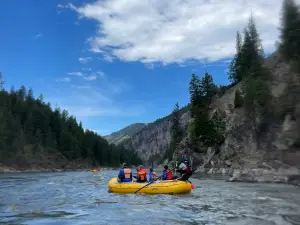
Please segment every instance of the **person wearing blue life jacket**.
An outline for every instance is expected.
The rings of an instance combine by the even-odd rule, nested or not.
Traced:
[[[150,170],[149,175],[149,182],[155,181],[156,179],[156,172],[153,171],[153,168],[148,169]]]
[[[131,182],[132,180],[132,172],[130,168],[128,168],[126,163],[123,163],[123,167],[124,168],[120,169],[118,176],[118,180],[121,182]]]

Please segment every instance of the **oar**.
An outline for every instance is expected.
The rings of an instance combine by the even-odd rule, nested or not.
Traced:
[[[136,193],[142,189],[150,185],[151,184],[155,181],[161,178],[162,178],[163,175],[159,177],[152,181],[146,185],[139,189],[135,192],[133,193]],[[172,172],[174,169],[171,169]]]

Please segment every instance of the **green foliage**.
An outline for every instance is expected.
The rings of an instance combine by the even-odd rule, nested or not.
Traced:
[[[242,38],[239,32],[237,32],[236,41],[236,53],[230,65],[229,66],[228,74],[229,80],[233,83],[237,83],[242,80],[242,76],[240,68],[240,63],[239,63],[241,59],[242,55]]]
[[[243,41],[241,41],[241,37],[239,33],[237,33],[237,47],[236,45],[237,52],[229,67],[229,78],[234,83],[242,81],[244,82],[242,88],[244,95],[243,99],[239,90],[235,94],[235,98],[234,103],[236,108],[239,107],[244,106],[247,117],[250,121],[253,127],[257,128],[262,124],[257,124],[257,120],[261,123],[266,123],[268,117],[273,108],[272,103],[271,92],[269,84],[269,71],[266,70],[263,65],[264,59],[264,53],[261,42],[253,17],[251,16],[246,27],[244,28]]]
[[[220,122],[222,119],[214,117],[210,119],[209,113],[211,102],[212,104],[213,99],[220,91],[214,83],[211,75],[206,72],[202,79],[193,74],[190,84],[190,88],[191,108],[193,120],[190,130],[192,139],[201,141],[202,144],[206,146],[215,146],[220,144],[224,139],[224,133],[222,127],[226,125]]]
[[[4,85],[3,77],[2,73],[0,71],[0,92],[3,88],[3,83]]]
[[[182,139],[183,135],[183,131],[180,125],[180,109],[178,103],[176,103],[172,112],[171,116],[171,140],[170,145],[166,151],[165,153],[165,157],[163,158],[167,158],[170,160],[172,159],[173,155]]]
[[[242,107],[244,102],[243,102],[244,100],[239,89],[237,91],[236,89],[234,102],[235,108],[237,108]]]
[[[47,105],[44,101],[42,95],[37,99],[33,98],[33,93],[31,89],[27,91],[25,87],[21,86],[20,90],[11,89],[10,93],[4,90],[0,92],[0,161],[5,163],[9,159],[17,158],[18,152],[22,152],[25,146],[31,146],[34,152],[42,151],[60,152],[69,160],[73,160],[84,159],[95,162],[101,165],[118,166],[123,162],[130,164],[142,164],[141,160],[135,152],[128,150],[121,146],[110,145],[105,139],[93,132],[88,130],[84,131],[82,124],[77,122],[75,117],[69,115],[68,111],[57,108],[52,110],[49,103]]]
[[[279,49],[282,54],[286,60],[290,61],[295,62],[297,68],[300,73],[300,13],[299,8],[295,2],[294,0],[284,0],[282,10],[281,22],[281,26],[280,31],[281,29],[280,37],[281,41],[280,42]]]

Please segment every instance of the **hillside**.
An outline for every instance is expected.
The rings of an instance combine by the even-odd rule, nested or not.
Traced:
[[[11,89],[9,93],[0,86],[0,170],[7,168],[20,170],[67,169],[86,168],[96,166],[118,166],[125,161],[130,164],[139,164],[142,162],[134,152],[121,146],[117,146],[108,143],[105,139],[93,132],[88,130],[85,131],[80,121],[79,124],[75,117],[70,115],[66,110],[61,110],[60,108],[52,109],[50,103],[45,103],[42,95],[36,99],[31,89],[27,90],[24,86],[17,90]],[[2,75],[0,72],[0,84],[2,84]]]
[[[280,46],[270,57],[264,58],[263,51],[257,31],[252,16],[244,32],[244,39],[237,33],[237,52],[229,67],[229,79],[233,81],[226,91],[222,91],[213,82],[212,76],[207,73],[201,78],[192,75],[190,86],[191,107],[186,111],[180,113],[179,120],[183,135],[174,152],[173,159],[175,161],[175,151],[179,155],[186,151],[194,156],[194,165],[201,171],[212,173],[224,173],[233,175],[231,181],[244,181],[287,182],[294,183],[300,176],[300,146],[299,142],[300,132],[300,83],[299,79],[300,75],[299,59],[300,45],[300,39],[289,36],[293,29],[300,30],[300,15],[296,18],[286,18],[283,25]],[[162,162],[167,163],[165,152],[171,146],[172,136],[170,115],[145,128],[126,141],[125,146],[134,149],[148,166],[154,161],[158,164]],[[298,27],[288,26],[288,22],[299,19]],[[287,4],[285,10],[294,10],[295,6]],[[290,16],[287,12],[284,16]]]
[[[161,160],[165,153],[165,152],[169,145],[171,140],[170,128],[171,124],[171,115],[158,119],[151,123],[150,123],[141,130],[135,134],[129,139],[124,142],[124,146],[129,149],[134,149],[144,162],[149,165],[152,161],[157,163]],[[188,126],[190,118],[189,106],[184,106],[180,111],[181,121],[181,125],[184,130],[187,131]]]
[[[129,138],[130,138],[144,128],[147,124],[143,123],[134,123],[116,132],[111,133],[111,134],[103,137],[110,143],[116,144],[117,145],[123,142]]]

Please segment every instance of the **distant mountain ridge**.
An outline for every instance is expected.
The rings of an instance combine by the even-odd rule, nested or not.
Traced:
[[[116,144],[117,145],[132,137],[133,136],[147,126],[147,123],[134,123],[116,132],[114,132],[109,135],[104,136],[105,139],[110,143]]]

